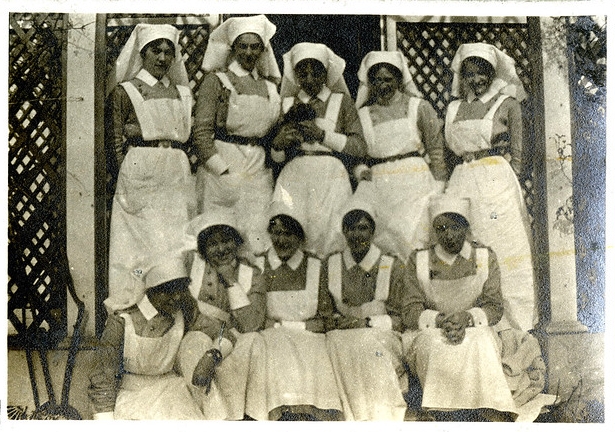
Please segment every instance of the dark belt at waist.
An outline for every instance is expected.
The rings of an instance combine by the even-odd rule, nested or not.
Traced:
[[[169,140],[152,140],[148,141],[140,140],[136,140],[129,143],[130,146],[139,147],[163,148],[168,148],[183,149],[183,143],[175,141]]]
[[[335,157],[334,153],[333,152],[322,150],[307,150],[309,151],[303,150],[298,150],[297,155],[298,156],[330,156]]]
[[[265,139],[256,137],[246,137],[235,135],[229,135],[221,133],[216,133],[214,138],[217,140],[229,143],[241,145],[263,146]]]
[[[467,152],[462,155],[463,160],[467,162],[493,156],[502,156],[506,151],[505,147],[496,147],[494,148],[486,149],[473,152]]]
[[[383,158],[372,158],[368,160],[368,164],[370,167],[378,164],[395,161],[407,158],[416,157],[423,157],[418,151],[415,151]]]

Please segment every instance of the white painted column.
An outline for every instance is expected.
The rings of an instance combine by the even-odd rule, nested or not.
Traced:
[[[547,328],[547,333],[567,333],[584,332],[588,329],[577,320],[577,302],[574,227],[571,203],[572,197],[572,175],[571,118],[568,64],[566,53],[566,34],[559,30],[552,18],[543,16],[540,20],[543,49],[542,54],[544,81],[546,168],[547,209],[548,223],[551,320]]]
[[[67,251],[72,275],[78,296],[85,303],[88,314],[88,320],[85,327],[86,334],[90,336],[94,334],[95,266],[94,232],[94,179],[94,91],[95,85],[94,78],[95,26],[96,14],[69,14],[71,28],[68,32],[67,57],[67,74],[66,107],[67,111],[66,134],[67,194]],[[71,335],[77,314],[77,308],[69,294],[68,299],[68,330]]]

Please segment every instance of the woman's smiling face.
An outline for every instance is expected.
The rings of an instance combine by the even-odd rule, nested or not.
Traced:
[[[472,91],[476,97],[479,97],[486,93],[493,81],[493,67],[485,61],[479,62],[474,60],[474,57],[469,57],[463,61],[461,73],[461,76],[465,84],[466,88]],[[481,63],[486,63],[485,65],[481,65]]]
[[[205,242],[205,254],[204,258],[215,267],[232,264],[236,260],[239,246],[233,236],[228,233],[221,230],[216,230],[208,236]]]
[[[400,87],[400,79],[395,75],[385,66],[374,66],[378,69],[370,76],[370,83],[372,95],[377,103],[381,105],[386,105],[392,98]]]

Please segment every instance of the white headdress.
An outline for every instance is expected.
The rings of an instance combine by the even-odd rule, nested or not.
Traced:
[[[143,64],[142,58],[140,52],[148,43],[158,39],[167,39],[173,43],[175,50],[175,58],[167,73],[167,75],[173,85],[178,85],[189,86],[189,81],[181,53],[181,47],[178,42],[179,40],[179,30],[172,25],[164,24],[157,25],[140,23],[136,25],[116,61],[114,69],[109,78],[107,93],[109,93],[117,84],[134,78],[142,68]]]
[[[273,201],[270,205],[268,213],[270,218],[280,215],[286,215],[291,217],[297,221],[301,225],[304,230],[307,230],[307,226],[306,215],[302,211],[301,206],[286,203],[282,201]]]
[[[326,85],[333,93],[344,93],[349,95],[349,91],[343,76],[343,74],[346,64],[345,60],[338,56],[329,48],[323,44],[305,42],[294,45],[291,50],[283,55],[284,69],[284,75],[282,80],[281,93],[281,98],[298,95],[300,88],[295,77],[294,67],[301,61],[309,58],[317,60],[324,65],[327,71],[327,80]]]
[[[516,72],[514,60],[496,47],[492,45],[484,43],[471,43],[461,45],[454,56],[451,66],[454,73],[452,88],[452,95],[458,97],[462,96],[460,75],[463,61],[469,57],[480,57],[487,61],[494,67],[495,73],[491,88],[496,87],[500,93],[512,96],[520,102],[526,98],[526,93],[520,80]]]
[[[360,83],[357,95],[356,104],[357,108],[363,106],[369,97],[369,85],[368,72],[374,66],[381,63],[386,63],[395,67],[401,72],[403,81],[401,90],[409,95],[423,98],[422,94],[418,90],[413,80],[407,65],[407,61],[401,52],[397,51],[371,51],[363,58],[358,72],[358,76]]]
[[[444,213],[455,213],[464,217],[469,224],[471,222],[470,215],[470,198],[461,198],[446,194],[432,196],[429,207],[430,210],[431,220]]]
[[[149,270],[145,276],[145,290],[179,278],[188,278],[188,273],[184,258],[180,256],[173,256],[164,259]]]
[[[267,19],[265,15],[257,15],[257,16],[229,18],[213,31],[210,35],[208,45],[203,59],[202,68],[208,72],[222,70],[226,68],[231,62],[231,48],[233,43],[238,36],[247,33],[253,33],[258,35],[261,39],[264,45],[264,51],[259,60],[256,67],[261,76],[279,79],[281,75],[271,46],[270,41],[276,31],[276,26]]]

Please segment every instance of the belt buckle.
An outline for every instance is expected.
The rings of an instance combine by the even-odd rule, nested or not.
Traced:
[[[158,143],[158,147],[165,148],[170,148],[172,144],[170,140],[159,140]]]

